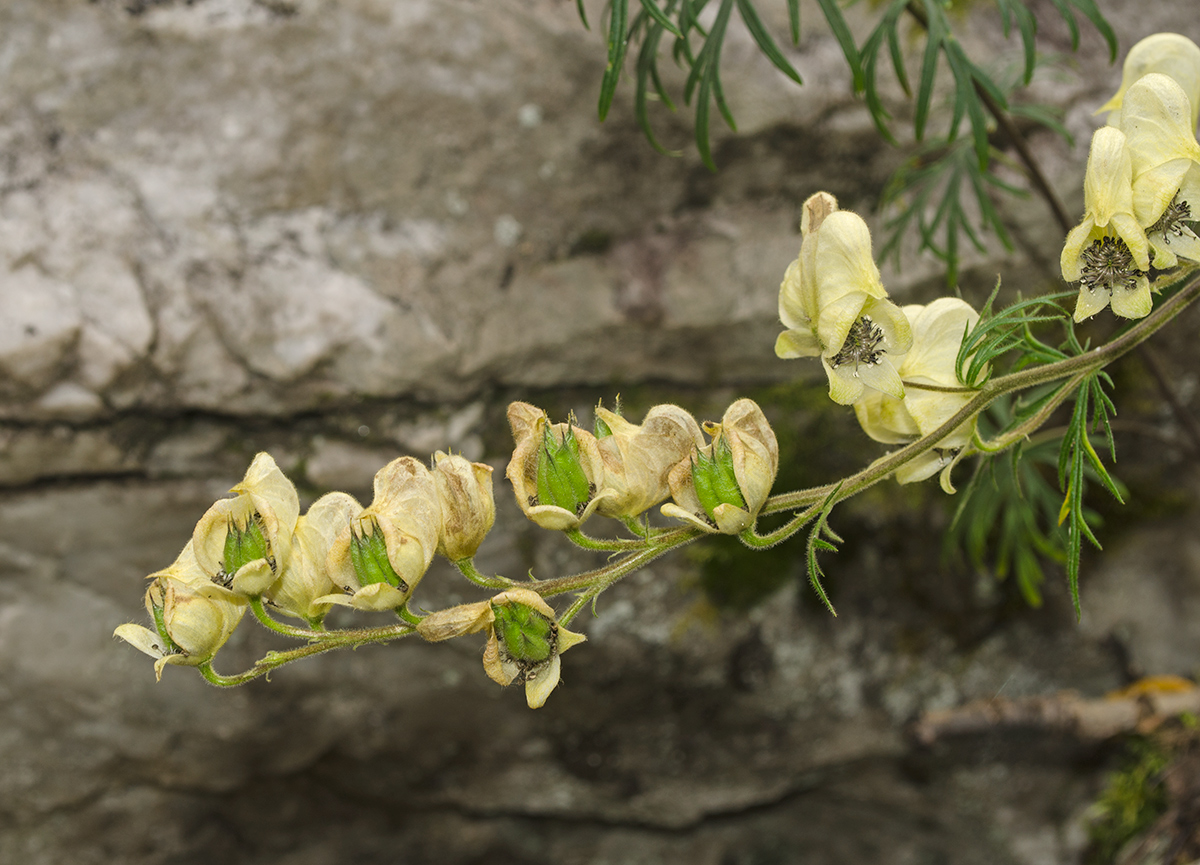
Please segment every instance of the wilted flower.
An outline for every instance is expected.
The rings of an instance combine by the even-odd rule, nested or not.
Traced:
[[[776,340],[776,355],[786,358],[820,355],[830,383],[830,397],[841,405],[853,404],[867,386],[901,399],[905,391],[893,365],[912,343],[908,322],[887,296],[872,256],[870,232],[863,220],[852,212],[838,210],[836,200],[826,193],[817,193],[804,203],[801,225],[803,238],[799,258],[789,266],[780,290],[780,318],[789,329]]]
[[[287,562],[299,510],[299,502],[295,488],[266,452],[256,454],[242,481],[230,490],[237,496],[217,501],[204,515],[194,528],[193,539],[196,561],[209,578],[241,595],[256,597],[266,592]]]
[[[664,515],[683,520],[705,531],[735,534],[751,526],[769,495],[778,469],[778,445],[775,435],[758,405],[749,399],[739,399],[727,409],[720,424],[704,423],[704,429],[713,440],[707,446],[697,449],[692,458],[681,462],[670,472],[669,481],[674,501],[663,506],[661,510]]]
[[[1192,260],[1200,260],[1200,240],[1188,224],[1200,211],[1200,147],[1197,143],[1187,95],[1173,79],[1165,75],[1154,73],[1143,77],[1130,87],[1124,99],[1121,128],[1125,135],[1131,161],[1134,215],[1146,230],[1149,242],[1154,251],[1153,266],[1162,269],[1176,266],[1178,254]]]
[[[1090,317],[1111,304],[1114,313],[1125,318],[1142,318],[1152,309],[1147,271],[1149,267],[1149,245],[1145,233],[1134,214],[1131,161],[1124,134],[1118,129],[1104,126],[1093,135],[1085,177],[1085,214],[1082,222],[1068,233],[1061,256],[1061,268],[1064,281],[1080,281],[1080,292],[1074,316],[1076,322]]]
[[[505,473],[512,484],[518,504],[527,517],[543,528],[555,530],[575,529],[601,505],[602,497],[598,492],[604,470],[602,459],[594,435],[571,422],[551,425],[544,411],[527,403],[513,401],[507,412],[515,443],[514,452]],[[616,493],[603,493],[607,497]]]
[[[335,603],[371,611],[395,609],[405,603],[428,568],[438,545],[441,511],[434,479],[422,462],[412,457],[403,457],[392,461],[375,475],[373,503],[344,526],[330,548],[327,565],[330,578],[349,595],[333,594],[317,599],[321,603]]]
[[[634,517],[669,497],[671,493],[668,478],[671,469],[704,443],[699,426],[691,414],[676,405],[657,405],[648,411],[642,424],[636,426],[617,413],[597,406],[597,444],[603,465],[603,478],[598,513],[610,517]]]
[[[1110,111],[1108,126],[1122,126],[1124,109],[1123,103],[1127,92],[1141,77],[1151,73],[1162,73],[1174,79],[1182,88],[1190,103],[1189,117],[1192,131],[1196,128],[1197,120],[1200,115],[1200,47],[1187,37],[1174,33],[1158,33],[1144,38],[1132,47],[1126,57],[1123,68],[1122,81],[1118,92],[1095,113]]]
[[[435,467],[432,473],[441,508],[441,525],[437,552],[454,562],[473,557],[495,521],[495,505],[493,496],[492,467],[482,463],[474,463],[461,456],[451,455],[439,451],[434,454]]]
[[[909,305],[901,308],[912,325],[913,346],[899,367],[899,373],[908,384],[903,401],[877,392],[867,392],[854,407],[860,424],[871,438],[887,444],[904,444],[934,432],[971,400],[973,393],[955,393],[922,389],[918,385],[942,387],[963,387],[956,374],[956,359],[963,337],[978,320],[978,313],[962,300],[945,296],[927,305]],[[895,476],[900,483],[910,483],[930,477],[949,462],[945,452],[962,448],[970,443],[975,427],[975,417],[957,427],[931,450],[897,470]]]
[[[488,602],[492,618],[490,632],[483,659],[484,667],[490,678],[505,687],[515,681],[525,683],[527,702],[530,708],[540,708],[560,681],[561,653],[587,639],[584,635],[572,632],[558,624],[553,609],[535,592],[523,589],[513,589],[497,595]]]
[[[141,626],[129,624],[118,626],[114,634],[155,659],[156,678],[160,679],[165,664],[198,666],[209,662],[235,629],[247,605],[246,599],[221,586],[211,583],[196,562],[190,541],[173,565],[149,578],[153,580],[146,593],[145,605],[157,628],[153,631]]]
[[[343,492],[333,492],[321,497],[298,520],[293,538],[291,558],[267,596],[269,601],[283,612],[303,619],[315,627],[323,620],[333,602],[318,600],[339,591],[327,572],[328,555],[335,539],[363,510],[361,504],[351,496]]]

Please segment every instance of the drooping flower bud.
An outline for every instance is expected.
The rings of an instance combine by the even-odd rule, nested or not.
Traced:
[[[572,422],[550,425],[544,411],[526,403],[516,402],[509,405],[508,417],[516,445],[505,474],[513,485],[518,504],[527,517],[544,528],[555,530],[575,529],[592,514],[604,499],[614,494],[601,491],[599,487],[603,477],[603,465],[595,437]]]
[[[145,605],[155,625],[155,631],[133,624],[119,625],[114,634],[155,659],[156,678],[160,679],[165,664],[195,666],[209,662],[233,632],[248,604],[245,598],[202,577],[195,560],[193,546],[190,542],[172,566],[154,575],[145,596]]]
[[[963,337],[978,320],[978,313],[961,299],[945,297],[926,305],[909,305],[901,308],[911,322],[914,340],[912,348],[900,365],[899,372],[908,384],[903,401],[875,392],[867,392],[853,407],[864,430],[872,439],[889,444],[904,444],[934,432],[973,398],[973,393],[922,389],[920,385],[950,388],[963,387],[956,373],[956,359]],[[934,449],[898,469],[894,477],[902,484],[924,480],[948,465],[952,461],[951,453],[969,445],[977,420],[972,417],[943,438]],[[943,487],[950,493],[949,477],[943,477]]]
[[[374,478],[375,496],[372,504],[346,524],[331,546],[327,561],[329,577],[348,594],[328,595],[318,599],[321,603],[335,603],[373,611],[394,609],[405,603],[428,568],[437,549],[441,518],[441,510],[435,484],[431,474],[418,459],[403,456],[382,468]]]
[[[298,520],[293,539],[291,559],[266,597],[272,604],[286,614],[299,617],[315,627],[323,620],[332,603],[317,600],[339,591],[327,572],[327,559],[333,543],[342,530],[362,512],[363,508],[352,496],[342,492],[333,492],[321,497]]]
[[[620,415],[601,407],[596,408],[597,444],[604,468],[598,513],[610,517],[634,517],[669,497],[670,489],[668,477],[671,469],[704,443],[699,427],[694,418],[682,408],[672,405],[659,405],[650,409],[641,425],[632,424]]]
[[[727,409],[720,424],[704,423],[704,430],[713,439],[710,444],[697,450],[695,456],[681,462],[670,472],[669,481],[674,501],[661,508],[664,515],[683,520],[708,532],[736,534],[752,526],[768,496],[778,469],[778,445],[774,433],[758,405],[750,399],[739,399]]]
[[[865,222],[853,212],[838,210],[836,200],[826,193],[817,193],[805,202],[801,226],[803,237],[799,256],[789,267],[780,289],[779,307],[781,320],[789,329],[777,338],[775,353],[782,358],[820,356],[830,384],[830,398],[846,406],[858,400],[865,388],[872,388],[902,399],[903,387],[894,365],[912,344],[908,322],[887,296],[872,256],[870,234]]]
[[[292,538],[299,512],[299,501],[295,488],[278,467],[270,455],[264,452],[256,456],[242,481],[230,490],[237,496],[218,501],[205,513],[194,529],[193,542],[197,564],[216,583],[227,586],[240,595],[257,598],[267,591],[289,559]]]
[[[527,702],[530,708],[540,708],[560,681],[560,654],[587,638],[583,635],[572,632],[558,624],[553,609],[535,592],[524,589],[513,589],[495,596],[488,602],[490,621],[489,638],[484,654],[484,667],[489,677],[505,687],[515,681],[525,683]]]
[[[473,557],[495,521],[495,504],[493,496],[492,467],[483,463],[473,463],[463,457],[438,451],[434,454],[435,468],[432,472],[441,507],[441,525],[437,552],[454,562]]]

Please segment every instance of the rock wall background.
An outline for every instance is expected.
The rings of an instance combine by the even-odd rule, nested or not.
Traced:
[[[639,136],[624,86],[605,125],[594,118],[604,47],[567,0],[179,0],[9,0],[0,7],[0,862],[61,863],[543,862],[590,863],[1049,863],[1074,861],[1085,843],[1082,813],[1102,782],[1106,755],[1068,742],[992,737],[929,753],[913,748],[903,731],[918,712],[975,698],[1077,689],[1093,697],[1140,673],[1194,673],[1200,657],[1195,459],[1136,359],[1120,367],[1121,474],[1135,492],[1131,508],[1107,510],[1106,555],[1088,559],[1081,625],[1056,582],[1041,610],[1025,609],[1009,586],[938,558],[935,538],[948,513],[935,490],[883,490],[847,507],[839,525],[851,543],[829,566],[838,619],[816,608],[803,582],[798,549],[732,581],[762,578],[777,589],[720,606],[701,552],[661,560],[603,598],[587,645],[567,656],[564,685],[537,714],[481,676],[478,645],[400,645],[314,659],[237,691],[217,692],[183,669],[155,684],[148,660],[110,638],[115,625],[141,616],[142,577],[172,560],[202,511],[237,479],[255,451],[268,448],[310,499],[334,487],[368,497],[371,474],[392,456],[451,448],[502,467],[508,454],[502,407],[515,397],[586,417],[596,399],[622,393],[632,412],[668,400],[712,418],[738,393],[762,394],[777,423],[805,432],[804,471],[819,482],[874,456],[850,419],[784,383],[818,380],[813,368],[774,359],[776,287],[798,244],[797,205],[819,187],[866,214],[902,153],[879,143],[814,4],[804,4],[804,40],[791,55],[806,84],[798,90],[769,66],[740,28],[732,28],[722,73],[741,134],[714,128],[719,174],[709,174],[689,147],[690,116],[662,116],[659,130],[683,158],[661,158]],[[1079,57],[1039,75],[1031,96],[1064,108],[1076,147],[1036,134],[1032,140],[1074,210],[1094,107],[1120,78],[1087,28]],[[1019,229],[1016,254],[969,257],[962,282],[969,297],[995,282],[1036,292],[1055,268],[1059,235],[1035,201],[1006,204]],[[593,561],[525,524],[499,482],[500,520],[479,561],[498,573],[566,574]],[[1186,0],[1104,5],[1126,46],[1157,29],[1181,29],[1200,42]],[[1155,346],[1180,399],[1197,412],[1193,312]],[[884,278],[900,298],[922,300],[942,291],[937,265],[911,257]],[[1015,57],[989,8],[974,8],[966,38],[979,57]],[[233,671],[276,644],[247,624],[219,658]],[[420,589],[430,607],[475,597],[460,578],[435,570]],[[1048,8],[1040,17],[1046,50],[1067,50],[1066,32]],[[868,27],[868,8],[850,8],[852,27]],[[785,10],[763,8],[782,35]]]

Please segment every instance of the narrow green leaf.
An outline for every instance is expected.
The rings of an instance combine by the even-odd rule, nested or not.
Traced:
[[[608,34],[608,61],[602,81],[598,110],[601,123],[605,119],[610,108],[621,72],[629,36],[628,29],[628,0],[611,0],[611,10]]]
[[[678,38],[682,38],[683,34],[675,25],[667,15],[662,8],[660,8],[654,0],[641,0],[642,7],[649,16],[662,28],[671,33]]]
[[[635,116],[639,125],[650,144],[661,154],[671,156],[682,155],[677,151],[669,151],[660,144],[653,132],[648,109],[648,84],[652,81],[659,96],[670,109],[674,108],[663,91],[656,70],[658,47],[665,28],[653,22],[648,28],[640,47],[637,66],[637,82],[635,98]]]
[[[863,92],[864,87],[864,79],[862,67],[855,40],[835,0],[817,0],[834,35],[840,45],[852,73],[854,90],[855,94]]]
[[[737,0],[738,9],[745,24],[760,49],[777,68],[798,84],[803,84],[800,76],[779,49],[767,30],[750,0]],[[652,3],[654,0],[642,0],[643,3]]]
[[[1105,40],[1109,48],[1110,56],[1110,64],[1116,61],[1118,50],[1118,41],[1116,35],[1111,26],[1100,11],[1093,0],[1068,0],[1071,4],[1081,11],[1096,28]]]
[[[590,31],[590,26],[588,21],[584,4],[584,0],[576,0],[577,10],[585,29]]]
[[[1078,26],[1073,14],[1070,9],[1067,0],[1050,0],[1057,9],[1067,26],[1069,31],[1072,51],[1078,50],[1080,33]]]
[[[798,46],[800,39],[800,11],[799,0],[787,0],[788,13],[789,19],[790,33],[793,45]]]
[[[941,20],[939,15],[929,15],[929,28],[926,34],[926,45],[917,95],[914,119],[914,135],[918,141],[923,140],[925,127],[929,114],[943,35],[940,28],[934,23]],[[936,8],[935,4],[925,2],[925,9]]]

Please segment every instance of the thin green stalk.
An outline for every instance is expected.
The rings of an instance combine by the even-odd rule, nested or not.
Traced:
[[[644,538],[640,537],[636,539],[600,539],[585,535],[579,528],[563,531],[567,538],[581,548],[596,551],[621,551],[642,549],[646,548],[648,541]]]
[[[242,684],[264,675],[290,662],[340,648],[387,642],[405,637],[416,632],[408,623],[379,628],[347,630],[330,633],[337,638],[313,643],[287,651],[269,653],[247,670],[231,676],[225,676],[217,673],[209,662],[197,667],[202,676],[212,684],[221,687],[230,687]]]
[[[473,558],[466,558],[453,563],[456,567],[467,579],[483,588],[505,590],[521,585],[521,583],[500,576],[488,577],[477,570],[474,565]]]
[[[328,639],[338,632],[316,631],[311,629],[292,626],[279,622],[269,615],[260,597],[253,597],[248,600],[251,611],[260,624],[273,631],[291,637],[308,640],[319,640]]]

